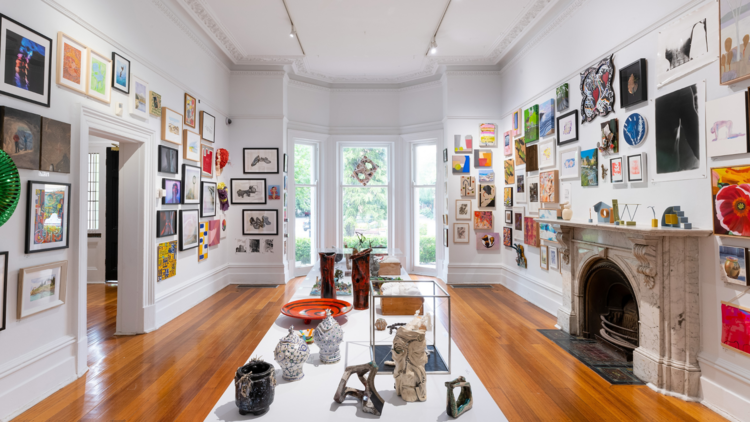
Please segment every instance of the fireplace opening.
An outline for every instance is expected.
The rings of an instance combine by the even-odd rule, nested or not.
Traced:
[[[638,347],[639,339],[639,316],[638,307],[633,290],[624,273],[614,262],[607,260],[602,260],[595,263],[586,274],[584,296],[584,324],[583,331],[584,337],[596,340],[613,352],[630,362],[633,358],[633,350]]]

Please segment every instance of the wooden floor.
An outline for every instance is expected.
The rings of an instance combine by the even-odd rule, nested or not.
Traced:
[[[86,376],[65,387],[18,417],[15,421],[202,421],[231,382],[236,368],[242,365],[278,316],[280,306],[290,299],[302,278],[275,289],[227,287],[153,333],[137,336],[114,336],[116,305],[116,286],[88,285],[89,370]],[[555,318],[501,286],[488,289],[451,289],[453,338],[509,421],[718,421],[723,419],[702,405],[660,395],[644,386],[613,386],[536,331],[540,328],[554,328]],[[436,318],[445,324],[445,308]],[[440,396],[428,400],[446,400]]]

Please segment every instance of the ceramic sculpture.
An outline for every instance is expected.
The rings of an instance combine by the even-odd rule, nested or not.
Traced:
[[[447,398],[446,413],[453,418],[457,418],[472,408],[473,404],[473,398],[470,383],[466,382],[465,377],[461,376],[450,382],[445,382],[445,386],[447,387]],[[460,387],[461,391],[457,401],[455,398],[453,388]]]
[[[393,342],[392,351],[393,360],[395,363],[394,375],[396,392],[405,402],[425,401],[427,391],[425,366],[428,360],[428,355],[426,351],[426,345],[425,332],[420,330],[410,330],[404,327],[400,327],[397,332]]]
[[[338,362],[341,358],[339,345],[343,340],[343,331],[341,327],[332,316],[331,310],[326,310],[326,317],[316,328],[313,335],[314,341],[320,348],[320,359],[322,363],[327,364]]]
[[[274,353],[274,360],[279,363],[283,371],[282,378],[287,381],[296,381],[304,378],[303,366],[309,356],[310,352],[309,348],[305,343],[294,331],[293,326],[290,326],[288,335],[282,338],[276,347]]]
[[[235,403],[238,408],[241,415],[251,414],[256,415],[261,415],[267,412],[274,400],[276,383],[275,372],[275,367],[271,364],[264,361],[260,358],[252,358],[249,363],[244,366],[238,368],[235,375]]]
[[[355,310],[364,310],[369,309],[370,272],[370,256],[372,249],[368,248],[356,254],[352,255],[352,277],[354,298],[353,305]]]
[[[342,377],[334,397],[334,401],[338,403],[343,403],[345,398],[350,395],[355,397],[362,401],[363,406],[362,408],[363,412],[372,414],[376,416],[381,416],[384,403],[382,398],[375,389],[374,382],[379,367],[373,362],[369,363],[347,367]],[[365,390],[359,390],[345,386],[352,374],[356,374],[365,387]],[[364,374],[368,374],[365,380]]]
[[[378,318],[375,323],[375,329],[379,331],[383,331],[387,328],[387,324],[386,320],[382,318]]]
[[[572,220],[573,211],[572,213],[571,205],[567,202],[559,205],[562,209],[562,216],[563,220],[568,221]]]
[[[333,252],[330,253],[323,252],[319,253],[320,260],[321,288],[321,299],[336,299],[336,287],[334,274],[335,257],[337,255]]]
[[[11,157],[0,149],[0,226],[6,223],[13,214],[18,204],[21,194],[21,186],[19,173],[17,168]]]

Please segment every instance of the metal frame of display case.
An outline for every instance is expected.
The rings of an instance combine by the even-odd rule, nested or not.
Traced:
[[[375,337],[375,323],[376,319],[375,300],[386,298],[432,298],[433,302],[433,310],[434,314],[432,323],[433,327],[433,344],[428,346],[432,346],[433,350],[445,364],[446,362],[437,348],[437,338],[436,334],[438,321],[437,320],[437,310],[436,301],[438,298],[443,299],[447,299],[448,307],[448,322],[447,326],[448,338],[448,348],[447,371],[437,371],[425,372],[428,374],[451,374],[452,367],[451,362],[451,350],[452,346],[451,325],[451,297],[449,293],[433,280],[383,280],[382,283],[431,283],[433,288],[433,295],[393,295],[385,296],[381,294],[376,295],[372,280],[370,283],[369,307],[370,319],[370,355],[371,361],[375,362],[375,348],[376,344]],[[436,286],[443,294],[436,294]],[[378,374],[392,374],[388,372],[378,372]],[[380,280],[375,281],[380,282]]]

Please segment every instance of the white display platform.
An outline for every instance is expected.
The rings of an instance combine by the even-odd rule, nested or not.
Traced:
[[[249,351],[248,360],[253,356],[261,356],[276,367],[276,377],[278,384],[275,390],[275,399],[268,412],[262,416],[240,415],[235,403],[235,389],[233,380],[208,416],[205,421],[238,421],[258,419],[272,421],[303,420],[307,422],[350,421],[353,417],[399,421],[442,421],[453,420],[446,412],[446,383],[462,375],[471,383],[474,401],[473,408],[460,417],[461,421],[501,422],[508,421],[454,342],[452,345],[452,373],[448,375],[427,375],[427,401],[408,403],[395,394],[393,374],[380,374],[376,376],[375,387],[385,403],[380,417],[362,412],[359,401],[349,396],[342,405],[334,402],[333,398],[346,366],[370,362],[369,341],[369,311],[352,311],[337,319],[344,331],[344,341],[341,345],[342,360],[335,364],[325,365],[320,363],[318,346],[312,343],[310,356],[304,368],[305,377],[301,381],[289,382],[282,379],[280,366],[273,360],[273,352],[279,340],[287,334],[290,324],[296,329],[315,328],[317,321],[305,326],[302,320],[290,318],[280,314],[254,351]],[[307,298],[319,272],[317,268],[313,268],[290,301]],[[385,316],[389,325],[395,322],[408,322],[412,317]],[[361,390],[365,388],[354,374],[346,385]],[[378,332],[378,342],[392,336],[386,332]],[[343,296],[338,299],[352,302],[352,296]],[[406,281],[409,277],[402,269],[402,278]],[[428,313],[428,303],[433,301],[425,299],[425,309]],[[454,393],[457,397],[461,389],[454,389]]]

